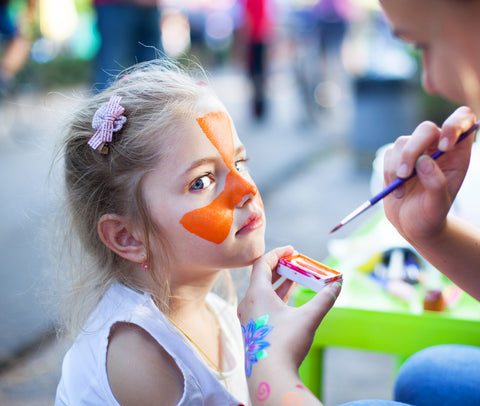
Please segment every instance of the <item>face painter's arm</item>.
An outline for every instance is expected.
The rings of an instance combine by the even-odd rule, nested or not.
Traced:
[[[291,282],[286,281],[274,292],[272,285],[272,272],[281,257],[292,254],[293,248],[278,248],[268,253],[254,263],[249,287],[238,308],[238,314],[244,334],[246,353],[246,372],[252,404],[264,406],[286,404],[321,405],[320,401],[302,384],[298,374],[298,368],[305,357],[312,343],[316,329],[337,298],[341,287],[338,283],[327,286],[306,304],[297,308],[292,307],[285,303],[286,296],[290,290]]]

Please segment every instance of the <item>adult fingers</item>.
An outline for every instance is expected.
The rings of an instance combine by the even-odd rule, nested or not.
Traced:
[[[440,140],[438,146],[441,151],[446,151],[452,148],[461,134],[471,128],[476,123],[476,117],[472,109],[465,106],[457,108],[442,124]]]
[[[449,200],[447,187],[447,180],[444,174],[433,159],[430,156],[424,155],[418,159],[416,167],[417,171],[417,175],[420,181],[427,192],[427,198],[431,202],[430,204],[438,204],[447,200]],[[430,209],[431,214],[438,211]]]
[[[401,154],[409,138],[408,136],[401,136],[390,146],[386,149],[384,155],[383,160],[384,182],[384,186],[386,186],[398,178],[397,173],[398,167],[400,163]]]
[[[416,128],[405,144],[401,152],[399,163],[396,173],[397,177],[402,178],[408,177],[412,172],[415,166],[418,157],[425,153],[430,148],[438,143],[441,131],[437,125],[429,121],[424,121],[416,127]]]

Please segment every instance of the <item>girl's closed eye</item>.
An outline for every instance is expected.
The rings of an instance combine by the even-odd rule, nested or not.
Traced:
[[[199,190],[203,190],[209,187],[214,182],[213,178],[211,174],[206,174],[198,178],[193,181],[190,187],[190,190],[199,191]]]

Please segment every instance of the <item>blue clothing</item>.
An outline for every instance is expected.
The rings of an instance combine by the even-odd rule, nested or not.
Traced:
[[[158,53],[161,48],[159,23],[160,17],[160,12],[157,6],[147,6],[126,2],[119,2],[112,4],[95,5],[97,15],[97,27],[101,40],[101,44],[97,57],[94,81],[96,90],[100,91],[107,87],[118,74],[136,63],[152,60],[159,56]]]
[[[424,349],[413,355],[403,364],[399,371],[394,388],[394,401],[382,400],[363,400],[346,403],[340,406],[399,406],[403,405],[426,406],[476,406],[480,405],[480,348],[471,346],[452,344],[435,346]]]
[[[366,400],[362,400],[345,403],[338,406],[413,406],[407,404],[394,401],[384,400],[380,400],[368,399]]]
[[[395,399],[417,406],[431,406],[435,405],[450,406],[467,406],[480,405],[480,348],[471,346],[450,344],[430,347],[420,351],[409,358],[400,369],[397,377],[394,391]]]

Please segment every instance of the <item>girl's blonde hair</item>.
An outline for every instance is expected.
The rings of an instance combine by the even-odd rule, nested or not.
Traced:
[[[68,252],[70,273],[68,293],[64,305],[64,326],[69,333],[76,333],[113,282],[118,281],[134,288],[152,293],[161,311],[168,311],[170,297],[168,267],[168,241],[162,238],[162,230],[150,221],[148,209],[141,192],[142,181],[146,173],[154,168],[165,153],[169,139],[182,131],[182,124],[193,117],[198,110],[199,99],[214,93],[192,74],[169,62],[159,61],[138,65],[130,70],[103,92],[93,97],[75,112],[67,131],[67,137],[63,144],[64,174],[66,197],[65,203],[67,224],[63,226]],[[155,280],[155,288],[148,286],[135,286],[130,277],[132,263],[116,254],[104,245],[97,232],[97,223],[101,216],[109,212],[125,216],[142,227],[148,251],[151,236],[155,236],[155,243],[163,247],[161,264],[152,264],[152,257],[147,253],[150,268]],[[90,147],[87,143],[95,131],[92,127],[92,119],[96,111],[110,99],[112,95],[120,96],[126,122],[120,131],[114,134],[106,156]],[[229,294],[233,292],[231,280],[227,271]],[[201,72],[204,81],[206,76]]]

